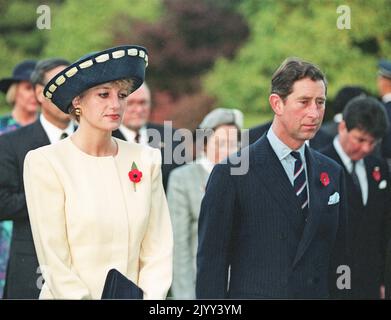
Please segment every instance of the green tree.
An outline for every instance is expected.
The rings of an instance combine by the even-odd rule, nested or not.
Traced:
[[[391,13],[389,0],[346,0],[343,4],[350,7],[351,29],[338,29],[336,20],[344,14],[336,12],[342,2],[333,0],[325,1],[293,0],[278,1],[264,0],[242,0],[240,9],[250,25],[250,38],[233,60],[221,58],[217,61],[212,70],[204,79],[204,89],[216,97],[218,104],[238,107],[246,111],[256,111],[269,112],[268,96],[270,88],[270,80],[274,71],[287,56],[296,56],[318,64],[325,73],[329,82],[329,97],[333,97],[340,87],[351,84],[361,85],[376,93],[376,63],[380,57],[390,57],[391,47]]]

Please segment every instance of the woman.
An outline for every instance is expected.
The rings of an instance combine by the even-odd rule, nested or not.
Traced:
[[[198,236],[198,220],[202,198],[204,194],[207,180],[215,164],[221,162],[231,154],[238,150],[239,144],[240,130],[243,124],[243,115],[239,110],[219,108],[214,110],[207,115],[199,126],[201,130],[197,129],[197,132],[207,137],[203,153],[196,161],[175,169],[172,172],[169,179],[167,195],[173,225],[174,237],[174,268],[173,281],[171,291],[174,299],[195,299],[196,259]]]
[[[0,117],[0,135],[17,129],[22,126],[32,123],[36,118],[38,107],[38,103],[35,96],[33,86],[30,80],[30,76],[36,64],[36,62],[32,60],[25,60],[19,64],[14,68],[12,77],[0,79],[0,91],[6,94],[6,100],[12,107],[12,112],[11,114]],[[0,298],[3,298],[3,291],[5,283],[7,266],[9,258],[10,245],[12,234],[12,221],[0,221]]]
[[[172,263],[172,234],[169,213],[163,188],[160,167],[161,158],[159,150],[112,138],[111,133],[119,127],[125,107],[127,95],[137,89],[143,82],[147,56],[145,49],[137,46],[120,46],[92,54],[79,60],[55,76],[45,87],[44,94],[64,112],[69,112],[77,118],[80,126],[73,135],[55,144],[37,149],[28,153],[25,160],[24,177],[26,197],[36,251],[44,280],[40,298],[69,299],[100,299],[108,270],[115,268],[140,287],[144,293],[144,299],[164,299],[171,283]]]

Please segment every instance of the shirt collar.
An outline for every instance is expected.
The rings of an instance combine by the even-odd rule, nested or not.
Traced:
[[[73,121],[70,121],[66,129],[61,129],[56,126],[47,120],[41,112],[40,117],[40,121],[49,139],[50,143],[54,143],[60,140],[61,135],[64,131],[65,132],[70,136],[74,131],[74,125]]]
[[[124,136],[127,141],[135,142],[136,132],[126,127],[125,125],[121,124],[121,125],[119,128],[120,131]],[[144,145],[148,144],[147,137],[146,126],[144,126],[139,129],[140,138],[139,143]]]
[[[382,101],[385,103],[387,103],[391,101],[391,92],[386,94],[382,97]]]
[[[296,151],[300,153],[302,159],[305,159],[305,144],[304,144],[297,150],[293,150],[283,143],[277,136],[274,132],[272,126],[268,129],[267,137],[273,149],[277,156],[280,161],[288,156],[292,151]]]
[[[208,174],[210,174],[212,172],[214,165],[210,160],[208,160],[204,152],[202,152],[198,159],[195,161],[198,163],[203,167]]]

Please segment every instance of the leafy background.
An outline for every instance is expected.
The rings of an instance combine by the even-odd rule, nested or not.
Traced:
[[[379,58],[391,58],[391,0],[347,0],[343,2],[331,0],[286,0],[282,1],[258,0],[120,0],[113,1],[95,0],[58,0],[45,2],[51,10],[51,30],[38,29],[36,23],[39,16],[37,9],[43,2],[36,0],[0,0],[0,77],[10,76],[14,66],[23,59],[30,58],[64,57],[72,61],[87,53],[126,43],[144,45],[149,50],[150,64],[147,70],[147,81],[152,88],[154,105],[152,117],[153,121],[173,120],[176,127],[195,128],[206,113],[216,106],[240,108],[245,114],[245,127],[257,125],[271,118],[268,98],[270,79],[273,72],[287,56],[297,56],[317,63],[326,74],[329,82],[327,117],[332,116],[332,100],[338,90],[345,85],[362,85],[376,96],[376,71]],[[337,19],[342,15],[336,11],[341,4],[349,6],[351,13],[351,29],[337,29]],[[2,95],[0,101],[0,113],[10,112]]]

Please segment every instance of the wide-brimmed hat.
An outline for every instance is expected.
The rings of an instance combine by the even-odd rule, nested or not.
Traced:
[[[13,71],[12,77],[4,78],[0,80],[0,90],[6,94],[8,90],[11,85],[16,82],[23,81],[30,81],[30,76],[35,67],[37,61],[33,60],[26,60],[16,65]]]
[[[121,79],[129,79],[133,81],[131,91],[132,92],[139,88],[143,82],[145,77],[145,69],[148,64],[148,58],[147,51],[144,47],[132,45],[124,45],[96,52],[84,56],[56,75],[48,82],[44,89],[44,95],[49,99],[60,109],[67,114],[73,98],[79,95],[86,90],[100,84]]]

